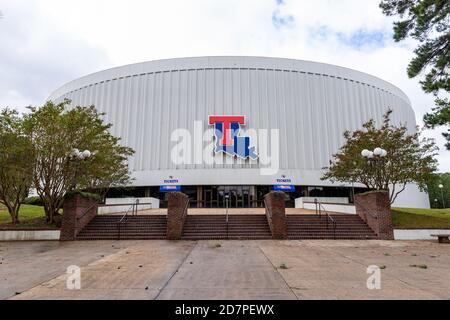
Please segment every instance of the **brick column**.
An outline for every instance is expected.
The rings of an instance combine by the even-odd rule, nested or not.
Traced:
[[[189,198],[185,194],[178,192],[168,193],[168,199],[167,222],[167,234],[166,236],[168,240],[177,240],[181,239],[183,229],[187,214],[187,206],[189,202]]]
[[[76,240],[76,237],[81,230],[97,215],[98,205],[96,200],[84,197],[78,194],[73,195],[64,200],[63,213],[61,229],[60,240],[63,241],[71,241]]]
[[[374,191],[355,195],[355,202],[356,212],[368,225],[376,234],[380,240],[394,240],[393,223],[389,195],[387,191]]]
[[[287,237],[286,217],[285,208],[285,193],[281,192],[271,192],[266,195],[265,196],[266,210],[266,214],[271,231],[273,239],[286,239]]]

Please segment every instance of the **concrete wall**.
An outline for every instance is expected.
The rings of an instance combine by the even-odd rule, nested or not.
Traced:
[[[416,185],[410,183],[406,188],[397,198],[392,207],[403,208],[423,208],[430,209],[429,195],[425,192],[421,192]]]
[[[302,207],[302,203],[307,202],[311,202],[311,203],[315,202],[315,198],[316,199],[323,204],[327,203],[332,204],[349,204],[349,200],[348,197],[303,197],[296,199],[296,203],[298,203],[300,209]]]
[[[356,214],[355,206],[350,204],[337,204],[332,202],[339,201],[348,203],[348,198],[316,198],[321,201],[323,206],[327,211],[331,212],[351,214]],[[316,210],[316,205],[312,202],[305,202],[304,199],[313,200],[313,202],[315,198],[310,198],[302,197],[304,198],[299,198],[295,200],[295,208],[301,208],[309,210]],[[332,203],[325,203],[323,199],[327,202],[331,202]]]
[[[125,204],[122,206],[118,206],[104,207],[100,206],[98,210],[98,214],[110,214],[126,212],[130,208],[132,203],[133,203],[138,199],[140,203],[150,203],[150,205],[139,205],[137,210],[141,210],[154,209],[159,208],[160,204],[160,200],[155,198],[145,197],[146,198],[107,198],[105,202],[106,205],[116,205]]]
[[[356,214],[355,206],[353,205],[349,205],[329,204],[323,204],[323,208],[324,207],[326,211],[340,213],[352,214]],[[313,203],[304,203],[304,209],[315,210],[315,204]]]
[[[50,240],[60,240],[60,230],[7,230],[5,231],[0,231],[0,241],[29,241]]]
[[[395,240],[436,240],[437,242],[437,238],[430,235],[434,234],[436,235],[441,234],[450,235],[450,229],[445,230],[439,229],[396,229],[395,228],[394,233]]]

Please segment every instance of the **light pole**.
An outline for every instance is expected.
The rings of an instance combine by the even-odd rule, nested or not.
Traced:
[[[74,148],[70,154],[69,157],[69,161],[74,163],[75,165],[75,171],[72,183],[71,190],[75,190],[77,183],[77,178],[81,161],[82,161],[86,160],[92,156],[92,152],[88,150],[81,151],[78,149]]]
[[[366,159],[369,163],[369,164],[374,166],[379,161],[386,157],[388,154],[389,153],[385,150],[379,147],[377,147],[372,151],[365,149],[361,152],[361,156]],[[381,185],[378,187],[382,187]]]
[[[377,147],[372,151],[365,149],[361,152],[361,155],[365,158],[369,160],[373,159],[382,158],[386,157],[388,153],[387,152],[387,151],[379,147]]]
[[[441,189],[442,204],[442,208],[443,208],[447,207],[445,205],[443,191],[444,186],[441,184],[439,186],[440,191]]]
[[[435,204],[435,208],[438,208],[439,207],[438,203],[438,199],[434,199]]]
[[[351,184],[352,182],[352,200],[354,204],[355,201],[355,189],[354,185],[355,181],[354,180],[354,175],[352,178]],[[354,168],[358,167],[357,166],[357,162],[355,161],[353,161]]]

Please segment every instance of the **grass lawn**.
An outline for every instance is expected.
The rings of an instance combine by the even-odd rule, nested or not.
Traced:
[[[397,208],[392,209],[393,216],[393,220],[394,228],[401,229],[414,229],[421,228],[432,229],[436,228],[437,229],[446,228],[450,229],[450,209],[419,209]]]
[[[5,206],[0,205],[0,229],[9,229],[16,228],[20,229],[46,228],[51,228],[56,226],[47,225],[45,221],[45,217],[44,208],[39,206],[27,205],[21,205],[19,216],[20,224],[15,226],[11,224],[11,218]]]

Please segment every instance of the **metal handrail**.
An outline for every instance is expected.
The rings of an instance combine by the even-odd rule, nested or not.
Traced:
[[[190,204],[190,201],[188,200],[184,208],[184,212],[187,212],[188,209]]]
[[[322,209],[325,213],[326,219],[326,226],[327,230],[329,229],[329,225],[328,220],[330,220],[332,224],[333,228],[333,238],[336,239],[336,233],[337,223],[335,220],[329,213],[325,208],[322,203],[315,199],[316,209],[316,215],[318,210],[319,219],[320,218],[321,220],[322,214]]]
[[[121,229],[122,223],[126,223],[128,219],[128,214],[132,209],[132,215],[136,215],[137,213],[137,207],[139,204],[139,199],[136,199],[136,200],[128,209],[122,217],[117,223],[118,233],[118,240],[120,240],[121,236]]]
[[[264,204],[266,213],[266,217],[268,212],[269,216],[268,219],[270,219],[269,224],[270,229],[271,233],[273,231],[272,228],[273,230],[272,221],[272,213],[271,209],[267,204],[266,200],[265,199],[263,200]]]
[[[99,207],[112,207],[125,206],[129,205],[130,206],[136,203],[120,203],[118,204],[100,204]],[[138,204],[142,206],[145,205],[149,206],[153,206],[153,203],[143,203],[139,202]],[[136,199],[137,202],[140,199]]]
[[[225,199],[226,205],[226,229],[227,239],[229,239],[229,212],[228,214],[229,206],[229,198],[227,198]]]
[[[266,211],[268,211],[270,216],[272,216],[271,213],[270,208],[267,204],[266,200],[264,200],[264,204]]]

